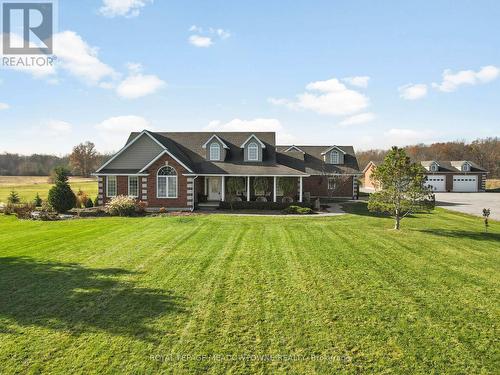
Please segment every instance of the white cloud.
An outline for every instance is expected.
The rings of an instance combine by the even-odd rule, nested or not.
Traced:
[[[426,96],[427,94],[428,89],[426,84],[408,84],[398,88],[398,89],[400,93],[400,97],[407,100],[415,100],[420,99]]]
[[[69,72],[71,74],[90,84],[97,84],[103,80],[116,77],[115,71],[109,66],[100,61],[98,57],[98,49],[90,46],[76,33],[72,31],[65,31],[54,35],[54,52],[58,59],[57,65]]]
[[[114,17],[118,16],[129,17],[135,17],[139,15],[141,9],[148,3],[152,3],[154,0],[103,0],[103,4],[99,11],[103,15],[107,17]]]
[[[389,130],[384,133],[383,142],[388,145],[396,145],[401,146],[415,144],[420,143],[433,142],[433,141],[437,134],[434,130],[425,130],[427,129],[418,130],[398,128],[394,128]]]
[[[154,75],[144,75],[141,73],[142,69],[142,65],[137,63],[130,63],[127,65],[130,72],[130,75],[121,82],[116,89],[117,94],[122,98],[133,99],[152,94],[156,92],[166,85],[166,83],[158,77]]]
[[[260,132],[277,132],[277,137],[279,143],[291,143],[295,141],[295,137],[285,131],[284,127],[279,120],[270,118],[258,118],[250,120],[244,120],[236,118],[228,122],[224,123],[218,120],[212,121],[203,129],[207,131],[232,131],[237,132],[237,131]]]
[[[341,80],[353,86],[365,88],[368,86],[368,81],[369,83],[370,77],[368,76],[356,76],[352,77],[346,77]]]
[[[197,35],[191,35],[188,40],[189,40],[189,43],[197,47],[200,47],[205,48],[210,47],[213,43],[211,38],[209,37]]]
[[[370,112],[366,112],[368,113],[363,113],[351,116],[343,120],[338,124],[342,126],[357,125],[367,123],[375,119],[376,118],[375,114],[374,114]]]
[[[35,65],[25,66],[20,65],[9,67],[11,69],[31,74],[35,78],[43,78],[47,79],[49,83],[57,83],[57,71],[63,70],[89,84],[94,85],[100,85],[102,81],[116,78],[117,74],[112,68],[101,61],[98,56],[98,49],[90,46],[76,33],[72,31],[63,31],[54,35],[54,54],[57,58],[52,65],[47,65],[39,66]],[[13,40],[23,40],[20,36],[12,33],[10,36]]]
[[[192,25],[189,29],[190,32],[195,33],[188,38],[189,43],[197,47],[207,48],[214,44],[216,39],[221,40],[228,39],[231,35],[230,31],[220,28],[215,28],[211,27],[206,30],[201,27],[196,25]]]
[[[452,92],[456,90],[461,86],[466,85],[474,85],[488,83],[498,78],[500,74],[500,68],[490,65],[481,68],[479,71],[468,70],[464,70],[454,73],[449,69],[446,69],[443,73],[443,79],[441,83],[433,83],[432,86],[437,89],[443,92]]]
[[[289,108],[294,109],[304,109],[313,111],[320,114],[339,116],[343,116],[352,115],[362,111],[370,105],[368,97],[354,90],[348,88],[336,78],[333,78],[328,80],[309,83],[306,87],[307,92],[298,95],[296,100],[269,98],[269,102],[276,105],[284,105]]]
[[[59,139],[65,138],[71,133],[73,128],[71,124],[67,122],[59,120],[50,120],[42,122],[38,125],[33,126],[24,128],[23,133],[27,136],[41,143],[51,142],[55,139]]]
[[[139,132],[145,129],[154,130],[150,122],[146,119],[140,116],[130,115],[123,116],[118,116],[109,118],[94,126],[99,136],[99,140],[96,141],[100,148],[107,151],[116,150],[123,146],[127,138],[131,132]]]
[[[10,108],[10,106],[6,103],[4,103],[0,102],[0,110],[6,110]]]

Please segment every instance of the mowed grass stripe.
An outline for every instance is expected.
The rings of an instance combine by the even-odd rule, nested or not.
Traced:
[[[90,219],[51,223],[20,222],[13,218],[0,217],[0,257],[12,257],[0,259],[0,298],[0,329],[4,337],[0,342],[0,372],[103,373],[154,373],[158,372],[199,373],[325,373],[387,372],[494,373],[498,363],[499,269],[499,247],[500,225],[493,221],[489,235],[480,234],[481,220],[440,210],[432,214],[404,219],[402,233],[393,232],[391,220],[369,216],[360,203],[360,214],[333,218],[283,218],[216,216]],[[320,361],[154,361],[150,355],[187,354],[285,354],[348,355],[348,360]]]

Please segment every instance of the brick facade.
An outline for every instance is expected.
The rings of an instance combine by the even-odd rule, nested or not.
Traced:
[[[139,176],[139,200],[146,201],[149,208],[159,208],[163,207],[169,209],[190,209],[193,207],[192,200],[193,195],[192,186],[192,182],[188,183],[188,179],[192,180],[192,177],[187,177],[183,175],[189,173],[185,168],[169,155],[165,154],[152,165],[148,169],[149,176]],[[175,169],[177,173],[177,198],[157,198],[157,173],[159,169],[165,165],[169,165]],[[117,176],[117,195],[128,195],[128,176]],[[99,181],[99,194],[102,195],[102,200],[105,204],[110,198],[106,196],[106,177]],[[188,184],[190,189],[188,190]]]
[[[149,176],[147,178],[147,187],[148,207],[155,208],[165,207],[166,208],[172,208],[185,209],[189,208],[188,204],[187,193],[188,177],[182,175],[188,173],[190,173],[174,159],[167,154],[165,154],[152,165],[148,169]],[[175,169],[177,173],[177,198],[157,198],[157,173],[159,169],[167,164]]]
[[[309,192],[312,197],[342,197],[351,198],[358,193],[353,194],[354,182],[354,176],[339,176],[336,182],[336,187],[334,190],[328,189],[328,176],[311,176],[303,179],[303,193]]]

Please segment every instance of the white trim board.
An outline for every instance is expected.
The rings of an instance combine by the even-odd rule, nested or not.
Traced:
[[[115,159],[129,147],[145,134],[151,138],[155,142],[170,156],[175,160],[187,170],[192,173],[194,172],[175,156],[162,144],[146,130],[143,130],[139,135],[126,145],[120,150],[109,160],[104,164],[97,170],[96,169],[95,176],[99,172],[110,163]],[[145,168],[142,168],[139,173],[143,172]],[[152,163],[148,164],[148,168],[149,167]],[[118,174],[121,175],[129,175],[127,174]],[[155,157],[158,158],[159,156]],[[113,174],[108,174],[111,175]]]
[[[345,155],[346,153],[345,151],[341,149],[337,146],[332,146],[326,150],[320,154],[323,155],[324,155],[331,151],[331,150],[336,149],[341,152]]]
[[[240,148],[244,148],[247,143],[253,138],[255,138],[259,144],[260,144],[262,148],[266,148],[265,144],[254,134],[252,134],[247,138],[245,142],[244,141],[240,147]]]
[[[210,142],[214,137],[223,145],[223,148],[228,149],[230,148],[222,141],[222,139],[215,134],[206,142],[206,143],[202,145],[202,149],[203,148],[205,149]]]

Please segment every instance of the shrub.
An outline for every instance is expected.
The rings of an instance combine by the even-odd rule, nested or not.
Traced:
[[[49,191],[48,197],[48,201],[53,208],[59,213],[63,213],[74,207],[76,203],[76,197],[68,183],[69,171],[63,167],[58,167],[54,169],[55,178],[55,184]]]
[[[5,214],[15,214],[18,219],[29,219],[31,218],[31,214],[35,209],[35,207],[33,203],[23,203],[15,204],[9,203],[6,207],[4,211]]]
[[[106,210],[110,215],[115,216],[133,216],[137,213],[138,209],[138,205],[135,199],[127,196],[122,195],[118,195],[110,200],[106,205]]]
[[[286,177],[281,177],[279,178],[278,179],[277,184],[282,192],[283,192],[283,196],[286,197],[290,196],[293,192],[295,187],[296,182],[296,178]]]
[[[98,207],[99,205],[99,198],[97,195],[96,198],[94,200],[94,207]]]
[[[87,199],[85,203],[85,208],[92,208],[94,205],[92,201],[92,199],[88,198]]]
[[[241,202],[219,202],[219,209],[231,209],[231,205],[232,203],[232,208],[237,210],[242,209],[269,210],[283,210],[290,206],[290,204],[279,202],[272,202],[264,201],[266,202],[253,201],[247,202],[249,201],[243,201]],[[296,206],[311,208],[311,203],[302,203],[298,202],[293,204]]]
[[[89,199],[86,193],[80,189],[79,190],[76,195],[76,203],[75,207],[78,208],[85,208],[88,200],[90,200]]]
[[[37,193],[35,197],[33,202],[36,207],[41,207],[43,202],[38,193]]]
[[[158,211],[158,213],[163,214],[165,214],[167,211],[165,207],[161,207]]]
[[[257,177],[254,179],[253,188],[254,186],[254,191],[259,192],[263,192],[264,195],[268,190],[269,188],[269,183],[268,178],[264,177]]]
[[[309,207],[303,207],[295,205],[292,205],[283,210],[284,213],[289,214],[294,214],[303,215],[312,214],[313,212],[313,210]]]
[[[50,204],[57,212],[62,213],[66,212],[75,206],[76,202],[76,197],[72,190],[67,182],[65,183],[58,182],[49,190],[48,197],[48,201]]]
[[[19,196],[17,192],[15,191],[11,191],[7,199],[7,202],[13,204],[17,204],[21,201]]]

